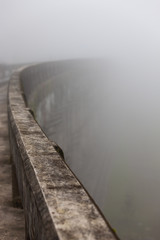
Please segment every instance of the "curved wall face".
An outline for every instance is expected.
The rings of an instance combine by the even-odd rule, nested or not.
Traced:
[[[102,144],[105,138],[106,132],[102,125],[105,126],[105,120],[103,116],[101,116],[103,107],[107,103],[102,103],[102,98],[103,90],[102,86],[104,82],[103,73],[103,62],[82,60],[84,61],[76,60],[78,61],[69,61],[53,63],[36,67],[33,66],[29,71],[27,70],[22,74],[23,85],[29,106],[33,109],[37,120],[43,130],[49,138],[57,143],[63,150],[66,161],[76,175],[84,185],[99,206],[103,209],[106,199],[108,178],[109,174],[110,162],[107,162],[107,148],[104,148]]]
[[[30,109],[33,109],[36,118],[43,130],[50,139],[54,141],[63,149],[66,161],[76,175],[81,181],[102,209],[106,198],[106,185],[104,188],[104,183],[106,184],[108,176],[109,164],[106,164],[106,150],[100,144],[105,135],[104,129],[100,128],[99,111],[102,107],[101,99],[98,97],[100,89],[99,86],[103,84],[102,69],[101,64],[95,61],[82,61],[78,60],[76,61],[58,62],[53,64],[49,64],[31,68],[25,71],[22,76],[24,89]],[[97,78],[102,79],[97,84]]]

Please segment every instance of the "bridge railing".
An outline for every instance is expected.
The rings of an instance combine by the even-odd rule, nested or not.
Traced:
[[[118,239],[84,188],[62,158],[57,151],[56,146],[48,139],[35,120],[30,109],[26,106],[25,97],[31,92],[22,92],[22,81],[25,89],[25,84],[30,84],[30,79],[32,79],[32,84],[37,85],[36,79],[43,79],[51,73],[48,71],[55,71],[55,75],[59,70],[54,63],[31,66],[17,71],[12,75],[9,86],[8,95],[8,111],[9,129],[13,177],[13,201],[15,206],[22,206],[24,210],[26,230],[26,239],[47,240],[60,239],[60,240],[83,239],[100,239],[113,240]]]

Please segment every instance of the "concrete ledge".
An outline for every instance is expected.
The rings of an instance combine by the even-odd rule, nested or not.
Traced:
[[[15,166],[19,192],[25,214],[26,228],[26,239],[50,240],[57,239],[63,240],[80,239],[98,239],[115,240],[117,238],[86,191],[57,152],[52,143],[44,134],[34,119],[28,108],[26,107],[21,87],[20,77],[23,70],[21,70],[14,73],[10,81],[8,95],[8,112],[10,139],[12,157],[13,165]]]

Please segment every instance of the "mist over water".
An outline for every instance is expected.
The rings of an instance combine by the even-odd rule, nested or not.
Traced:
[[[51,61],[64,59],[85,58],[106,58],[101,74],[94,66],[93,71],[87,78],[83,73],[78,72],[77,79],[78,84],[76,88],[76,96],[71,95],[74,100],[68,107],[70,111],[77,114],[76,123],[85,120],[83,125],[78,127],[80,132],[76,132],[77,127],[69,122],[74,134],[72,144],[66,150],[66,154],[72,154],[72,161],[67,157],[74,171],[81,177],[77,169],[81,169],[84,185],[89,188],[91,193],[103,211],[107,219],[116,230],[123,240],[159,240],[160,236],[159,225],[160,213],[159,209],[160,197],[159,189],[160,179],[160,77],[160,3],[155,0],[136,0],[132,1],[122,0],[84,0],[79,1],[73,0],[45,1],[31,0],[27,1],[23,0],[0,0],[0,27],[1,31],[0,44],[0,61],[10,64],[15,63]],[[63,145],[64,138],[56,132],[59,143]],[[54,104],[54,93],[45,100]],[[78,163],[73,161],[77,156],[77,150],[79,154]],[[78,148],[77,140],[81,142],[81,148]],[[87,179],[92,179],[91,183],[87,183]],[[94,164],[91,159],[95,159]],[[86,165],[88,160],[88,168]]]

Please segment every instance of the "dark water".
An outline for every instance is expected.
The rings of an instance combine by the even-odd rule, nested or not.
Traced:
[[[72,70],[72,67],[55,77],[51,77],[42,88],[38,90],[40,95],[47,89],[48,93],[39,102],[36,112],[36,116],[40,124],[49,137],[58,143],[62,148],[64,152],[66,161],[95,200],[112,226],[116,231],[122,240],[160,240],[160,195],[159,191],[160,179],[160,90],[159,75],[155,74],[155,69],[143,69],[138,62],[134,67],[132,64],[124,65],[107,65],[103,69],[89,68]]]

